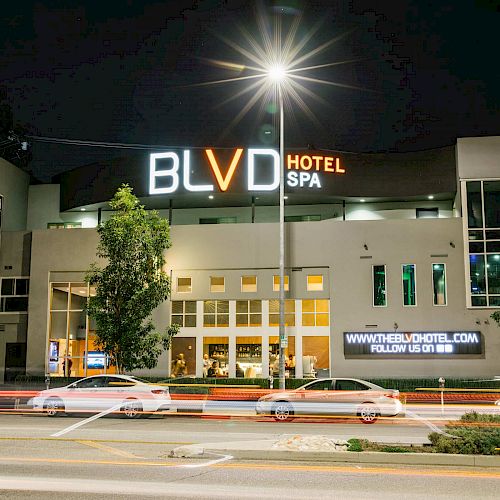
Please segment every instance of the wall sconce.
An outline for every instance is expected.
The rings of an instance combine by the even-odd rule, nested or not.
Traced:
[[[489,325],[490,324],[488,319],[487,318],[484,322],[485,325]]]
[[[482,322],[478,319],[476,319],[475,323],[477,324],[475,325],[480,325],[481,323]]]
[[[455,243],[452,241],[449,242],[450,247],[455,248]]]
[[[365,250],[368,250],[368,248],[367,244],[364,244],[363,246]]]
[[[394,322],[394,323],[393,327],[395,331],[397,330],[399,326],[398,323]]]

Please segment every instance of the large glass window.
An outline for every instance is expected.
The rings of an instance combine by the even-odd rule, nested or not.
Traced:
[[[204,303],[204,327],[229,327],[229,300],[205,300]]]
[[[323,378],[329,376],[329,336],[304,336],[302,339],[303,357],[302,361],[303,365],[303,374],[304,378]]]
[[[229,368],[228,363],[229,337],[215,337],[204,337],[203,342],[203,377],[227,377]]]
[[[182,337],[176,336],[172,339],[171,356],[171,376],[176,377],[182,377],[196,374],[196,337]]]
[[[447,305],[446,286],[446,271],[445,264],[432,264],[433,291],[433,305]]]
[[[262,326],[262,302],[259,300],[236,300],[236,327],[258,327]]]
[[[467,182],[467,201],[468,223],[468,228],[479,228],[483,227],[482,205],[481,188],[481,182],[477,181],[473,182]]]
[[[27,312],[28,308],[29,282],[29,278],[2,278],[0,288],[0,312]]]
[[[94,323],[86,316],[85,309],[88,297],[95,295],[95,288],[82,283],[51,283],[51,293],[49,311],[48,357],[47,364],[49,373],[53,376],[79,377],[93,375],[106,372],[113,373],[115,369],[96,345],[95,331]]]
[[[470,272],[471,290],[471,294],[476,295],[486,294],[485,264],[483,255],[470,255],[469,261],[470,263]]]
[[[182,327],[196,327],[196,301],[172,301],[172,305],[171,324],[177,324]]]
[[[285,326],[295,326],[295,300],[291,299],[285,299]],[[269,300],[269,326],[276,327],[274,326],[279,326],[279,300],[271,299],[273,300]]]
[[[285,376],[291,378],[295,377],[296,368],[295,345],[295,336],[287,336],[288,346],[284,349],[285,357]],[[269,336],[269,374],[275,377],[279,376],[279,336]]]
[[[488,288],[488,292],[491,296],[491,294],[500,295],[500,254],[487,255],[487,268]]]
[[[262,336],[247,336],[245,337],[236,337],[236,376],[239,377],[251,378],[262,377]]]
[[[484,192],[484,203],[485,225],[488,228],[500,228],[500,181],[485,181],[483,186]]]
[[[386,292],[386,265],[373,265],[373,306],[378,307],[383,307],[387,305]]]
[[[403,306],[416,306],[416,289],[415,264],[404,264],[402,267],[402,274],[403,296]]]
[[[302,300],[302,326],[329,326],[329,299],[321,299],[311,300]]]

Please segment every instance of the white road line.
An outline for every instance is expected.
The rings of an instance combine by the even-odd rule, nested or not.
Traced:
[[[121,403],[113,407],[102,412],[92,416],[68,427],[62,430],[51,435],[51,437],[59,437],[97,419],[108,414],[120,409],[124,405]]]
[[[234,457],[230,455],[223,455],[211,452],[203,452],[208,455],[212,455],[221,457],[221,458],[202,463],[203,464],[183,464],[173,467],[184,468],[198,468],[211,466],[215,464],[225,462],[233,459]]]

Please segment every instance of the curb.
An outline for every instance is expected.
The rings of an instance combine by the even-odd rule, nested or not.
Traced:
[[[395,453],[373,452],[301,452],[278,450],[243,450],[207,448],[203,450],[214,453],[231,455],[234,459],[249,460],[296,461],[307,462],[350,463],[414,465],[466,466],[471,467],[500,467],[500,456],[447,454],[429,453]]]

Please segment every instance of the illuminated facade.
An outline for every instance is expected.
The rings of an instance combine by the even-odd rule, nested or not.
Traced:
[[[489,316],[500,304],[500,137],[459,139],[456,146],[414,153],[364,154],[293,150],[286,152],[286,236],[285,319],[288,338],[287,373],[289,377],[354,376],[362,378],[381,377],[498,376],[500,330]],[[90,166],[62,174],[57,183],[30,186],[28,176],[6,162],[0,163],[2,212],[0,251],[0,361],[5,359],[0,379],[11,380],[19,373],[81,376],[114,370],[94,345],[95,325],[84,313],[85,299],[94,292],[82,280],[91,262],[96,261],[97,225],[111,216],[106,203],[122,183],[129,183],[147,208],[156,209],[171,222],[172,247],[165,256],[172,281],[172,296],[154,312],[153,320],[160,329],[173,322],[182,325],[170,352],[162,355],[156,369],[146,373],[161,377],[170,374],[173,361],[183,353],[190,376],[266,377],[277,374],[278,360],[278,153],[268,149],[237,148],[225,150],[194,149],[154,152]]]

